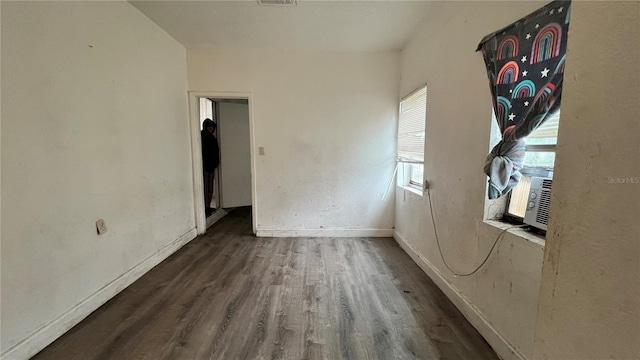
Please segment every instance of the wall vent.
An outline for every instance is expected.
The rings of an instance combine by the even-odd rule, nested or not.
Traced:
[[[295,6],[296,4],[296,0],[257,0],[259,5],[268,6]]]

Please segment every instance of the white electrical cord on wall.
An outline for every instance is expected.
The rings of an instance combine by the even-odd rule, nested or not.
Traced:
[[[464,277],[473,275],[481,269],[485,265],[500,239],[504,237],[505,233],[509,230],[515,228],[520,228],[527,225],[517,225],[508,227],[502,230],[498,235],[486,256],[478,266],[473,271],[465,273],[461,273],[454,270],[447,262],[442,251],[437,230],[432,203],[432,198],[429,189],[428,183],[425,178],[424,183],[424,189],[426,190],[428,198],[430,213],[439,254],[446,268],[457,277],[458,276]],[[397,162],[392,176],[381,200],[385,199],[397,174],[400,162]]]
[[[460,273],[456,271],[449,265],[445,259],[440,245],[438,233],[437,232],[432,203],[431,195],[427,186],[425,186],[427,192],[431,217],[433,225],[436,241],[440,256],[444,264],[450,272],[451,272],[456,276],[470,276],[474,274],[482,268],[488,260],[494,249],[499,241],[509,229],[523,227],[526,225],[519,225],[508,227],[501,231],[494,242],[488,253],[484,259],[473,271],[465,273]]]
[[[381,201],[384,201],[389,191],[397,173],[399,165],[399,162],[397,162],[396,165],[394,172],[391,178],[384,194],[383,193],[383,198],[382,196]]]

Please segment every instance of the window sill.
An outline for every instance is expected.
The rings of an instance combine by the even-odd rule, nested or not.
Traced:
[[[506,232],[527,241],[531,242],[540,246],[544,249],[545,243],[545,237],[542,235],[527,231],[522,228],[511,228]],[[508,223],[497,220],[484,220],[484,223],[498,229],[503,230],[507,229],[515,225]]]
[[[403,189],[411,192],[416,194],[420,196],[424,196],[424,191],[416,187],[415,187],[408,185],[396,185],[399,187]]]

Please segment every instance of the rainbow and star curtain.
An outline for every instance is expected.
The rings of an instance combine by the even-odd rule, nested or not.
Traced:
[[[520,172],[524,162],[525,148],[524,138],[543,123],[547,117],[557,111],[560,106],[571,1],[554,1],[514,23],[483,38],[476,51],[482,51],[488,74],[496,118],[503,138],[490,152],[485,163],[484,171],[489,177],[488,195],[490,199],[495,199],[507,194],[519,181],[522,176]]]

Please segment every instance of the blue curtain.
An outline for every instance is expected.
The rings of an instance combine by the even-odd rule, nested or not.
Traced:
[[[494,147],[487,157],[484,168],[485,173],[489,176],[488,195],[490,199],[495,199],[507,194],[519,182],[525,154],[524,138],[537,128],[560,107],[568,29],[570,16],[570,1],[554,1],[514,23],[483,38],[476,51],[482,51],[489,79],[495,114],[503,139]]]

